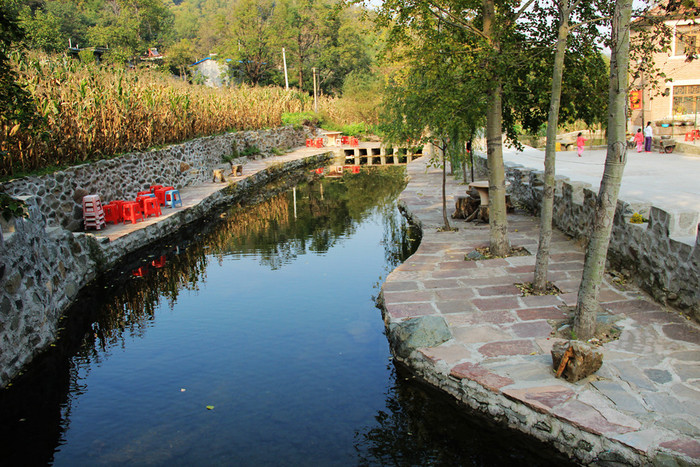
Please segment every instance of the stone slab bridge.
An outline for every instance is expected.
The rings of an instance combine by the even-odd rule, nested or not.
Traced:
[[[423,155],[424,151],[423,147],[417,148],[402,148],[387,147],[378,142],[362,142],[356,147],[351,147],[347,145],[336,147],[331,146],[328,148],[333,150],[341,165],[404,165]]]

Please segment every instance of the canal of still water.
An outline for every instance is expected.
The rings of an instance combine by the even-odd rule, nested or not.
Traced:
[[[566,461],[538,443],[473,417],[393,365],[376,297],[385,276],[416,249],[420,239],[397,210],[396,198],[405,185],[403,168],[363,170],[336,178],[313,176],[292,189],[269,187],[268,197],[251,206],[229,208],[132,257],[84,293],[67,315],[59,342],[37,360],[11,387],[0,392],[0,446],[4,465],[252,465],[565,465]]]

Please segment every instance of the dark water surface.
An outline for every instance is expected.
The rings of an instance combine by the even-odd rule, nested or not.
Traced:
[[[61,340],[8,389],[0,392],[0,465],[314,465],[565,465],[565,461],[537,443],[469,416],[392,365],[380,312],[373,301],[385,276],[417,247],[418,235],[407,227],[394,202],[404,185],[402,169],[376,169],[334,179],[314,179],[248,208],[233,208],[143,252],[87,292],[69,314]]]

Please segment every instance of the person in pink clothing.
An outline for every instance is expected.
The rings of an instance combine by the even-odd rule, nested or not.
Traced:
[[[585,145],[585,143],[587,140],[583,137],[581,132],[579,132],[577,138],[576,142],[578,153],[578,157],[582,157],[583,150]]]
[[[639,128],[634,136],[634,140],[636,144],[638,154],[644,151],[644,145],[645,139],[641,128]]]

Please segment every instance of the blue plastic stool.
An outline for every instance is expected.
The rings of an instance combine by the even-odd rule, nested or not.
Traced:
[[[182,202],[179,190],[173,189],[175,190],[169,190],[164,193],[164,202],[165,206],[172,208],[178,206],[182,207]]]

